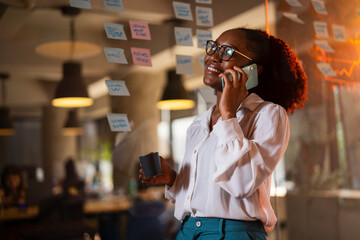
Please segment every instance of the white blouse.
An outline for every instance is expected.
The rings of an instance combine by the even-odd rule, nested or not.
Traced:
[[[210,133],[209,124],[214,105],[204,114],[197,117],[187,130],[186,150],[181,168],[172,187],[166,186],[165,197],[175,204],[175,217],[181,221],[187,214],[194,217],[212,217],[252,221],[258,219],[262,221],[267,232],[273,229],[277,219],[270,203],[271,174],[285,152],[289,139],[290,131],[288,117],[285,109],[276,104],[264,101],[257,95],[253,93],[248,96],[239,107],[235,118],[225,120],[219,119]]]

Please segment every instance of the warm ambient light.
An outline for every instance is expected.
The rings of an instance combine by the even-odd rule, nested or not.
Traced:
[[[159,101],[157,104],[157,108],[165,110],[165,109],[172,110],[179,110],[190,109],[194,107],[195,106],[195,102],[193,100],[181,99],[177,99],[175,100],[167,100]]]
[[[10,109],[6,106],[5,101],[6,103],[6,90],[5,81],[9,78],[9,74],[5,73],[0,73],[1,85],[1,97],[3,106],[0,106],[0,135],[3,136],[8,136],[13,135],[15,134],[15,130],[14,130],[12,121],[10,117]]]
[[[50,42],[42,44],[36,47],[35,52],[43,56],[55,58],[60,59],[71,59],[69,58],[77,59],[81,59],[90,57],[98,55],[102,50],[98,45],[92,43],[80,41],[57,41],[53,42]]]
[[[89,98],[79,97],[65,97],[63,98],[57,98],[52,100],[52,105],[56,107],[72,108],[73,107],[87,107],[92,105],[93,103],[93,99]]]
[[[181,75],[175,74],[177,73],[173,70],[169,70],[171,71],[168,71],[168,75],[167,84],[163,93],[162,100],[157,103],[157,107],[160,109],[175,110],[181,110],[190,109],[194,107],[195,106],[195,102],[191,98],[189,93],[187,92],[182,83]]]
[[[0,136],[10,136],[15,134],[15,129],[13,128],[13,124],[10,117],[10,112],[9,108],[5,107],[0,107]]]
[[[64,136],[77,136],[82,134],[83,133],[83,129],[77,117],[77,112],[74,108],[74,110],[69,111],[67,120],[62,130]]]
[[[89,98],[88,92],[81,75],[81,67],[80,63],[70,62],[72,61],[63,63],[63,78],[57,87],[55,96],[52,101],[52,105],[56,107],[72,108],[85,107],[91,106],[93,103],[93,99]]]
[[[81,135],[83,134],[83,130],[80,126],[79,128],[63,128],[62,131],[63,135],[66,136],[76,136]]]

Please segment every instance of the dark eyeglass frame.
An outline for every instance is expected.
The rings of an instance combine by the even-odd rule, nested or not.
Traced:
[[[244,54],[232,47],[227,45],[222,45],[220,46],[217,42],[212,40],[208,40],[206,43],[206,47],[205,48],[207,55],[211,56],[212,55],[218,50],[219,50],[219,56],[221,60],[228,61],[232,58],[234,52],[242,56],[251,61],[252,61],[252,59],[246,55]],[[229,48],[233,50],[233,51],[229,58],[228,59],[224,59],[222,55],[224,54],[222,53],[226,51],[225,50],[224,48]],[[217,47],[216,48],[213,53],[209,54],[208,47],[209,43],[210,44],[213,46],[215,43]]]

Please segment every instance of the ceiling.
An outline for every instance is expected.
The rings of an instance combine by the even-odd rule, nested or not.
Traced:
[[[80,14],[75,19],[76,40],[97,44],[101,49],[100,53],[95,56],[79,59],[82,63],[84,79],[89,86],[114,72],[120,73],[123,78],[132,71],[151,71],[156,73],[175,66],[175,53],[202,55],[204,50],[196,48],[196,41],[193,47],[182,47],[175,46],[173,27],[178,26],[192,27],[193,35],[197,30],[196,21],[180,21],[175,19],[171,0],[123,0],[125,12],[115,12],[104,9],[102,0],[91,0],[92,9],[82,9]],[[42,106],[49,104],[58,81],[62,79],[62,67],[63,59],[45,57],[36,53],[35,48],[40,44],[53,41],[70,40],[70,17],[61,14],[60,6],[69,6],[69,0],[0,0],[0,72],[10,73],[10,80],[6,82],[7,92],[6,104],[10,107],[14,116],[21,116],[31,113],[40,113]],[[241,1],[237,0],[227,0],[225,5],[222,0],[212,0],[212,5],[202,5],[206,7],[212,7],[215,26],[211,28],[214,39],[225,29],[233,27],[246,26],[265,28],[264,0]],[[108,63],[102,50],[105,47],[121,47],[128,53],[131,46],[136,46],[150,49],[152,58],[153,67],[134,67],[131,63],[127,65]],[[152,39],[148,41],[131,39],[128,20],[148,21]],[[127,35],[128,41],[107,39],[103,26],[105,22],[124,24],[124,29]],[[201,69],[190,76],[186,76],[187,88],[192,89],[198,88],[201,84]],[[195,0],[180,0],[191,4],[194,14]],[[275,9],[275,2],[270,0],[270,11]],[[269,19],[273,22],[275,18],[275,13]],[[130,55],[126,55],[128,60],[132,59]],[[95,97],[100,99],[101,95]]]

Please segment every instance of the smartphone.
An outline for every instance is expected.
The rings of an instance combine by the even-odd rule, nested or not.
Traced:
[[[254,62],[254,64],[248,65],[243,67],[242,69],[245,73],[249,75],[249,76],[245,85],[247,90],[248,90],[257,86],[258,84],[258,79],[257,66]],[[231,82],[233,80],[232,75],[229,73],[227,73],[227,76]],[[224,88],[225,84],[225,82],[223,78],[221,78],[222,82],[222,89]],[[240,72],[236,71],[238,74],[238,78],[240,82],[241,75]]]

